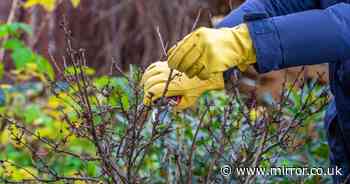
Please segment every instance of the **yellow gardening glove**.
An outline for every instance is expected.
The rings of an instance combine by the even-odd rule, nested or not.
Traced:
[[[249,65],[256,62],[256,55],[251,38],[250,37],[248,28],[246,24],[241,24],[233,28],[223,28],[219,29],[201,28],[189,34],[181,41],[171,48],[168,52],[168,59],[169,67],[185,73],[191,78],[197,76],[201,79],[209,79],[213,73],[221,73],[233,67],[238,67],[241,71],[245,71]]]
[[[202,95],[206,91],[211,90],[215,90],[224,89],[224,81],[222,73],[218,73],[207,80],[200,80],[199,78],[195,77],[191,79],[186,76],[178,71],[174,70],[173,73],[171,82],[169,84],[167,92],[165,96],[168,97],[181,97],[180,100],[174,108],[174,110],[181,110],[185,109],[194,105],[198,97]],[[143,75],[141,83],[144,87],[144,105],[151,105],[155,101],[161,98],[163,94],[168,78],[170,74],[170,69],[167,62],[156,62],[148,67]]]

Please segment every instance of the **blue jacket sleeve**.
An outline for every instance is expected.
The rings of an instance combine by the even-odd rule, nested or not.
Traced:
[[[243,22],[244,20],[244,16],[248,15],[247,16],[255,14],[264,14],[269,17],[279,16],[306,10],[314,9],[319,7],[319,0],[246,0],[241,6],[234,10],[228,15],[218,24],[215,27],[219,28],[224,27],[233,27]]]
[[[281,69],[294,66],[336,62],[350,59],[350,4],[344,3],[340,3],[323,10],[311,10],[287,15],[248,22],[249,29],[257,55],[257,68],[260,73]]]

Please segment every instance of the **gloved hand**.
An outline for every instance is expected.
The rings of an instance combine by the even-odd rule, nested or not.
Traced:
[[[225,88],[224,87],[223,73],[218,73],[207,80],[200,80],[199,78],[195,77],[191,79],[184,74],[174,69],[171,82],[169,84],[167,92],[165,96],[168,97],[181,97],[180,100],[174,108],[176,110],[181,110],[185,109],[194,105],[198,97],[206,91],[210,90],[221,89]],[[163,94],[168,78],[170,74],[170,69],[167,62],[156,62],[149,66],[146,70],[142,78],[141,85],[145,86],[144,87],[144,105],[151,105],[155,101],[161,98]]]
[[[188,35],[181,41],[170,49],[168,52],[168,59],[169,67],[185,73],[191,78],[197,76],[201,79],[209,79],[213,73],[221,73],[233,67],[238,67],[241,71],[245,71],[249,65],[256,62],[256,55],[251,38],[250,37],[248,28],[246,24],[242,24],[232,28],[223,28],[219,29],[201,28]]]

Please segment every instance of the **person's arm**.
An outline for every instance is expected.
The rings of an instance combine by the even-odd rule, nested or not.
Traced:
[[[350,59],[350,4],[344,3],[340,3],[323,10],[312,10],[281,16],[248,22],[247,23],[249,30],[256,52],[257,68],[260,73],[281,69],[294,66],[318,64],[323,63],[341,61]]]
[[[245,16],[251,19],[262,17],[274,17],[307,10],[319,8],[320,5],[319,0],[246,0],[243,4],[236,9],[232,10],[230,14],[228,15],[220,22],[215,26],[216,28],[229,27],[233,27],[238,25],[244,22],[244,18]]]
[[[323,10],[319,9],[309,10],[291,14],[269,18],[257,17],[245,17],[245,22],[232,28],[223,28],[217,29],[201,28],[191,33],[171,48],[168,52],[168,59],[169,67],[185,73],[190,77],[197,76],[202,80],[210,78],[211,75],[220,72],[224,72],[225,79],[230,76],[231,71],[236,68],[244,72],[248,66],[253,64],[258,72],[262,73],[294,66],[307,65],[334,62],[342,60],[350,59],[350,18],[348,15],[350,11],[350,4],[340,3]]]

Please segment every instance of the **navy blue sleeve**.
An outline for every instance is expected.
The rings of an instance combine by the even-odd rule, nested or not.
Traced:
[[[280,16],[283,15],[312,9],[319,8],[320,5],[319,0],[246,0],[241,6],[234,10],[228,15],[219,23],[215,26],[216,28],[227,27],[233,27],[243,22],[244,20],[244,16],[247,16],[257,14],[264,14],[268,17]]]
[[[281,69],[294,66],[318,64],[323,63],[330,63],[338,61],[350,60],[350,4],[344,3],[340,3],[323,10],[312,10],[281,16],[248,22],[249,29],[257,55],[257,68],[260,73]]]

